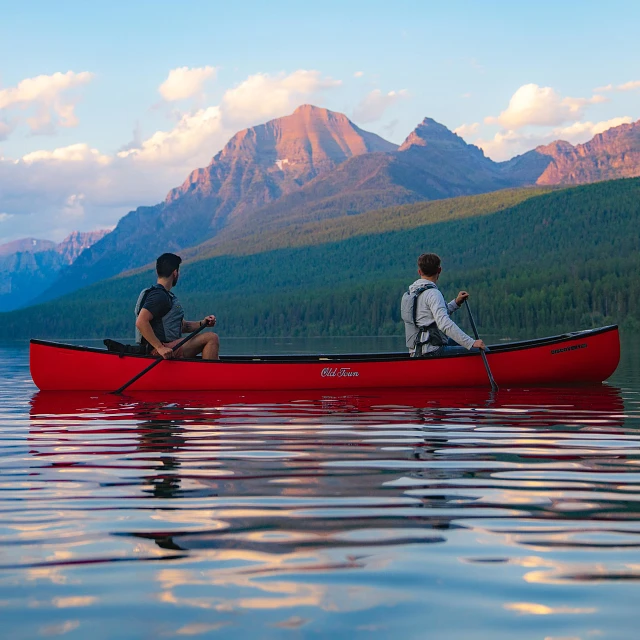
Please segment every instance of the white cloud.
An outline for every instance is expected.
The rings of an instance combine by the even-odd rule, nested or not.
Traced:
[[[586,142],[594,136],[607,130],[613,127],[632,122],[632,118],[628,116],[623,116],[596,123],[590,122],[576,122],[567,127],[555,129],[551,132],[551,136],[555,139],[557,138],[566,140],[575,144]]]
[[[552,87],[540,87],[535,84],[528,84],[520,87],[513,95],[506,110],[496,117],[485,117],[485,122],[490,124],[497,123],[509,131],[517,130],[527,126],[556,126],[581,117],[584,109],[587,105],[599,103],[606,101],[605,97],[596,94],[590,98],[562,98]]]
[[[225,120],[229,122],[243,122],[247,124],[274,117],[284,115],[292,110],[302,102],[315,96],[322,92],[341,85],[341,81],[326,77],[322,78],[319,71],[309,70],[299,70],[287,75],[281,73],[274,76],[267,74],[257,74],[250,76],[236,87],[225,92],[221,106],[224,112]]]
[[[198,96],[203,93],[203,85],[207,80],[215,78],[217,69],[211,66],[195,68],[182,67],[171,70],[167,78],[159,87],[159,92],[166,101],[175,101],[182,100]]]
[[[77,127],[78,121],[74,111],[77,98],[67,94],[69,90],[87,83],[93,78],[93,74],[89,72],[76,73],[70,70],[66,73],[57,72],[51,75],[42,75],[22,80],[17,86],[0,90],[0,110],[17,110],[21,112],[31,109],[32,115],[26,117],[22,112],[15,118],[14,129],[18,122],[25,121],[33,133],[53,133],[58,126],[65,127]],[[3,131],[7,135],[7,122],[0,130],[0,136]]]
[[[47,151],[35,151],[18,160],[0,160],[0,210],[12,215],[3,226],[2,236],[9,239],[31,235],[34,228],[43,237],[60,240],[72,230],[89,230],[111,226],[129,211],[141,205],[154,204],[162,199],[170,187],[180,183],[192,167],[168,167],[161,163],[149,164],[131,159],[106,156],[84,144],[78,144]]]
[[[608,84],[608,85],[597,87],[593,89],[593,93],[598,93],[609,92],[613,90],[613,84]]]
[[[617,89],[621,91],[627,91],[636,89],[640,88],[640,80],[635,80],[637,81],[630,81],[626,83],[619,85],[618,85]]]
[[[39,150],[25,155],[20,159],[26,164],[31,164],[37,162],[49,162],[53,161],[70,162],[89,162],[94,161],[100,164],[108,164],[110,161],[110,157],[100,154],[97,149],[90,148],[87,144],[79,143],[61,148],[54,149],[53,151]]]
[[[454,133],[463,138],[469,137],[477,133],[479,128],[479,124],[480,123],[476,122],[471,124],[464,124],[455,129],[454,128]]]
[[[84,205],[85,195],[83,194],[71,194],[66,200],[65,205],[61,212],[62,216],[76,220],[79,218],[83,218],[85,213]]]
[[[356,78],[360,78],[364,76],[364,72],[360,71],[358,71],[354,73],[354,77]]]
[[[482,149],[486,155],[495,161],[502,161],[507,160],[514,156],[529,150],[542,143],[540,139],[531,145],[531,137],[522,134],[512,130],[497,132],[492,139],[478,139],[474,141],[474,144]]]
[[[594,136],[611,128],[619,126],[623,124],[628,124],[633,122],[633,118],[629,116],[624,116],[622,117],[617,117],[606,121],[602,121],[593,125],[591,132]]]
[[[14,216],[5,212],[0,212],[0,223],[2,223],[8,220]]]
[[[223,137],[228,138],[228,132],[222,128],[221,111],[219,107],[213,106],[205,109],[201,109],[192,114],[185,114],[171,131],[158,131],[142,143],[140,147],[122,151],[117,154],[120,159],[129,157],[149,162],[164,162],[172,164],[181,164],[186,161],[193,162],[195,167],[205,159],[200,156],[201,150],[206,150],[206,162],[213,155],[213,151],[223,144]]]
[[[473,143],[483,149],[486,155],[497,161],[507,160],[515,156],[531,150],[541,145],[545,145],[557,140],[564,140],[574,145],[585,143],[590,140],[596,135],[619,125],[632,122],[632,117],[624,116],[594,123],[577,121],[568,126],[554,128],[543,132],[533,133],[523,133],[519,131],[510,130],[497,132],[493,138],[488,140],[480,139]]]
[[[387,109],[400,100],[408,98],[409,94],[407,90],[392,91],[384,95],[380,89],[375,89],[365,96],[357,106],[354,111],[354,119],[359,122],[364,123],[379,120]]]

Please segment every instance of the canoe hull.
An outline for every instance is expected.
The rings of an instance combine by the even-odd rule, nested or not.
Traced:
[[[481,387],[489,384],[482,360],[477,353],[441,358],[410,359],[404,354],[373,354],[348,356],[297,356],[231,357],[215,362],[196,360],[164,361],[129,387],[130,391],[234,391],[300,389],[353,389],[403,387]],[[511,387],[601,383],[614,372],[619,362],[620,350],[618,329],[614,326],[544,339],[494,346],[487,357],[498,385]],[[30,347],[31,376],[40,390],[65,390],[110,391],[118,388],[149,365],[154,358],[135,356],[121,356],[104,350],[32,340]]]

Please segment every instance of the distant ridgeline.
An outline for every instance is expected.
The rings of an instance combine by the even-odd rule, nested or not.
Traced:
[[[444,271],[439,285],[448,300],[460,289],[469,289],[475,317],[483,333],[532,336],[615,323],[640,331],[640,177],[551,191],[541,188],[500,191],[489,194],[414,204],[315,222],[211,246],[211,257],[184,264],[176,292],[191,319],[215,312],[221,336],[334,335],[387,335],[403,333],[398,309],[401,294],[417,276],[415,260],[422,251],[433,251],[442,255]],[[138,291],[155,280],[151,270],[146,269],[95,284],[48,303],[0,315],[5,337],[77,338],[82,337],[125,337],[133,335],[133,308]]]

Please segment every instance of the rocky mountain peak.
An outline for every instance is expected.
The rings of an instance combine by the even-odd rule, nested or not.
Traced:
[[[640,121],[633,123],[619,125],[594,136],[590,141],[575,146],[565,141],[556,141],[548,145],[540,147],[529,153],[544,155],[551,159],[544,171],[536,180],[537,184],[583,184],[596,181],[627,177],[635,177],[640,175]]]
[[[313,115],[327,118],[331,115],[332,116],[340,116],[346,119],[346,117],[342,114],[337,112],[333,112],[325,108],[320,107],[310,104],[304,104],[297,107],[294,111],[292,115],[304,116],[309,115]]]
[[[474,145],[467,144],[462,138],[450,130],[445,126],[429,117],[425,117],[421,123],[412,131],[399,148],[398,151],[402,152],[418,147],[430,147],[444,151],[449,151],[456,149],[470,151],[475,155],[485,156],[479,148]]]
[[[87,232],[74,231],[70,234],[60,243],[55,248],[56,252],[60,254],[65,264],[71,264],[84,250],[97,242],[107,234],[110,230],[99,230],[95,231]]]
[[[165,203],[170,205],[189,193],[209,197],[215,193],[224,194],[222,206],[216,213],[226,217],[237,204],[238,187],[241,182],[252,188],[251,205],[265,204],[297,188],[319,175],[329,171],[351,157],[374,151],[390,152],[396,149],[395,145],[374,134],[362,130],[342,114],[308,104],[299,106],[292,114],[237,132],[206,168],[193,171],[182,186],[169,192]]]
[[[546,145],[541,145],[534,150],[547,155],[566,154],[575,151],[575,147],[570,143],[566,141],[562,140],[558,140]]]

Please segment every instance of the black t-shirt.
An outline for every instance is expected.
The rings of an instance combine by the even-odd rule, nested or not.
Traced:
[[[175,297],[173,293],[169,292],[161,285],[157,284],[152,287],[148,292],[140,309],[147,309],[153,317],[150,323],[152,329],[159,340],[164,343],[170,342],[181,337],[182,324],[184,313],[180,304]]]
[[[152,314],[154,320],[158,320],[168,313],[171,308],[171,301],[169,293],[161,285],[157,285],[150,289],[141,308],[146,309]],[[151,323],[153,327],[153,321]]]

